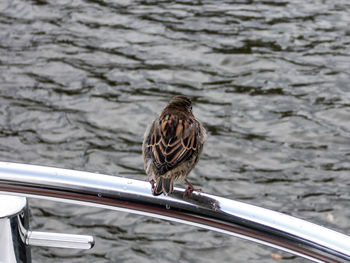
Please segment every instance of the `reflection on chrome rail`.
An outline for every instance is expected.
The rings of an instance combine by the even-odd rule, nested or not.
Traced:
[[[294,217],[255,206],[203,193],[194,192],[190,197],[183,197],[184,190],[176,188],[173,194],[169,196],[152,196],[149,182],[147,182],[99,174],[63,169],[31,165],[0,162],[0,193],[5,194],[38,198],[97,207],[139,214],[192,225],[231,235],[283,250],[316,262],[343,262],[350,261],[350,237],[334,231]]]

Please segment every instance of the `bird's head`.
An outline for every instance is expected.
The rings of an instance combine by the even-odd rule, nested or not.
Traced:
[[[168,109],[174,109],[184,111],[191,113],[192,113],[192,104],[191,100],[187,97],[182,95],[178,95],[176,96],[175,96],[171,99],[166,107]]]

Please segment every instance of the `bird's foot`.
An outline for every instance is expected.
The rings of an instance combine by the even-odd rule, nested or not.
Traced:
[[[150,182],[152,189],[152,193],[155,187],[155,181],[156,180],[152,179],[148,182]]]
[[[185,181],[188,186],[188,187],[185,191],[183,195],[183,197],[186,197],[191,195],[193,191],[203,192],[202,191],[202,189],[200,188],[194,188],[194,187],[186,178]]]

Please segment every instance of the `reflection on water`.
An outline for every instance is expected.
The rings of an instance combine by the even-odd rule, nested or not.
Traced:
[[[349,190],[350,126],[350,78],[349,74],[350,58],[350,5],[347,0],[327,1],[215,1],[83,1],[9,0],[0,2],[0,160],[78,169],[145,180],[141,155],[141,143],[144,130],[170,97],[176,94],[186,94],[195,101],[194,112],[207,128],[209,135],[202,159],[188,179],[206,192],[240,200],[300,217],[350,234]],[[275,262],[270,254],[277,252],[251,243],[190,227],[144,217],[95,209],[31,200],[32,226],[35,230],[92,233],[97,239],[97,246],[91,251],[71,251],[56,249],[33,248],[34,262],[155,262],[207,262],[218,261]],[[302,262],[286,254],[281,254],[291,262]]]

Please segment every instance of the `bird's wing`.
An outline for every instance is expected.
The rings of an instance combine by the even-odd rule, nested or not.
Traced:
[[[162,175],[168,171],[178,166],[182,162],[187,160],[192,156],[194,152],[198,151],[199,143],[198,132],[199,134],[199,124],[196,120],[187,118],[182,118],[178,116],[168,114],[155,121],[150,130],[147,142],[153,162],[159,173]]]

